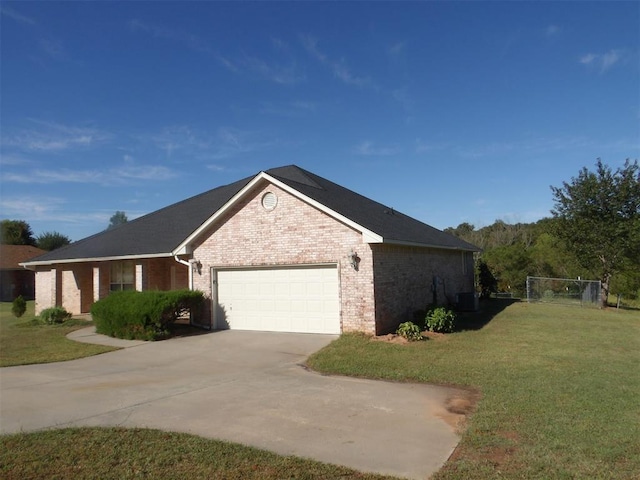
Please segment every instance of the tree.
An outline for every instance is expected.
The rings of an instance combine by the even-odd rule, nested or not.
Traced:
[[[11,311],[16,318],[21,318],[26,311],[27,305],[25,300],[22,295],[20,295],[14,299],[12,303]]]
[[[128,219],[124,211],[116,211],[114,215],[111,216],[109,225],[107,228],[107,230],[111,229],[127,222],[129,220]]]
[[[35,241],[32,230],[28,223],[22,220],[7,220],[9,219],[0,221],[1,241],[2,244],[13,245],[30,245],[35,246]]]
[[[585,167],[569,182],[563,182],[562,187],[551,187],[555,203],[554,208],[551,212],[558,221],[556,234],[567,242],[584,268],[599,272],[603,293],[603,305],[607,304],[612,276],[633,266],[640,269],[640,170],[637,159],[633,162],[627,159],[623,167],[614,172],[598,158],[595,172],[591,172]]]
[[[485,299],[490,298],[491,294],[497,292],[498,285],[497,280],[484,260],[480,260],[477,267],[478,271],[478,282],[481,290],[480,294],[480,298]]]
[[[71,240],[66,236],[60,233],[56,232],[44,232],[36,238],[36,246],[44,250],[50,251],[62,247],[71,243]]]

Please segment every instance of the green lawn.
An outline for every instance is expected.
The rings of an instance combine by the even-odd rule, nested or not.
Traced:
[[[404,346],[372,341],[362,335],[346,335],[311,357],[308,365],[322,372],[403,381],[449,384],[473,387],[482,394],[455,455],[434,478],[441,479],[532,478],[545,479],[638,479],[640,470],[640,311],[584,309],[573,307],[501,302],[496,300],[492,307],[509,305],[481,329],[464,331],[449,335],[441,340],[429,340]]]
[[[309,359],[308,365],[322,372],[392,380],[450,384],[469,387],[480,393],[480,399],[463,435],[459,448],[434,479],[638,479],[640,461],[640,310],[586,309],[564,306],[540,305],[496,300],[482,316],[465,316],[467,330],[436,339],[405,345],[375,342],[362,335],[345,335]],[[380,479],[389,477],[362,474],[343,468],[290,457],[284,457],[247,447],[180,434],[139,429],[95,428],[57,430],[0,437],[0,478],[219,478]],[[3,314],[1,339],[10,323]],[[14,320],[11,328],[30,331],[41,327],[19,327]]]
[[[243,480],[310,479],[385,480],[393,477],[361,473],[344,467],[329,465],[310,460],[277,455],[266,451],[226,442],[205,439],[191,435],[143,429],[99,428],[84,428],[80,429],[63,429],[27,434],[0,436],[0,478],[7,480],[66,478],[81,479],[131,479],[135,478],[192,480],[197,479]]]
[[[55,362],[75,359],[115,350],[117,348],[79,343],[67,339],[66,335],[72,331],[85,327],[91,323],[82,320],[72,319],[60,325],[38,325],[33,323],[34,313],[34,301],[27,302],[27,312],[19,319],[15,318],[11,312],[11,302],[0,302],[0,367],[30,364]]]

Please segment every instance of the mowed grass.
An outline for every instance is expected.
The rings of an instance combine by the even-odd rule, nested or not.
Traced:
[[[493,303],[491,308],[507,306],[482,328],[455,333],[440,339],[401,345],[372,341],[363,335],[345,335],[310,358],[308,363],[314,369],[327,373],[402,381],[460,385],[477,389],[482,394],[457,450],[442,470],[435,475],[435,479],[476,479],[499,478],[536,479],[639,479],[640,472],[640,312],[610,309],[604,310],[521,303]]]
[[[46,431],[29,434],[8,435],[0,437],[0,478],[7,480],[66,478],[81,479],[129,479],[136,478],[159,479],[222,479],[226,480],[263,479],[314,479],[381,480],[393,478],[386,476],[361,473],[347,468],[289,456],[282,456],[265,451],[232,443],[204,439],[192,435],[144,429],[100,428],[82,428]]]
[[[15,318],[11,312],[11,302],[0,302],[0,367],[71,360],[115,350],[117,348],[80,343],[67,339],[66,335],[72,331],[89,326],[90,322],[74,319],[59,325],[39,325],[34,323],[34,302],[30,300],[27,304],[27,310],[21,318]]]

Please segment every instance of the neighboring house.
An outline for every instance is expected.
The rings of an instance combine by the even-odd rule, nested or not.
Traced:
[[[296,166],[286,166],[269,170],[231,184],[214,189],[74,243],[24,263],[25,267],[36,271],[36,311],[59,304],[74,313],[89,312],[92,303],[117,290],[163,290],[187,288],[202,290],[209,300],[207,310],[196,323],[216,329],[226,328],[271,331],[330,333],[361,331],[371,334],[383,334],[394,330],[400,322],[412,319],[412,313],[435,301],[440,304],[455,302],[457,294],[474,295],[474,246]]]
[[[0,301],[12,301],[17,297],[21,295],[27,300],[33,300],[35,297],[35,274],[33,271],[25,270],[20,264],[47,252],[34,246],[26,245],[6,245],[2,244],[0,247]]]

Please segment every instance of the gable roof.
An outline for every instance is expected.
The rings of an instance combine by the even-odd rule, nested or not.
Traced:
[[[23,270],[19,263],[27,261],[42,254],[46,253],[46,251],[37,247],[29,245],[10,245],[2,244],[0,247],[0,269],[6,270],[13,269],[18,269]]]
[[[81,240],[23,263],[24,266],[81,261],[174,256],[179,253],[187,253],[187,248],[191,241],[241,198],[250,192],[257,183],[264,181],[275,183],[299,198],[316,206],[335,218],[361,231],[367,241],[371,242],[423,246],[470,251],[478,251],[478,248],[456,237],[441,231],[298,167],[293,165],[268,170],[251,177],[208,191]]]

